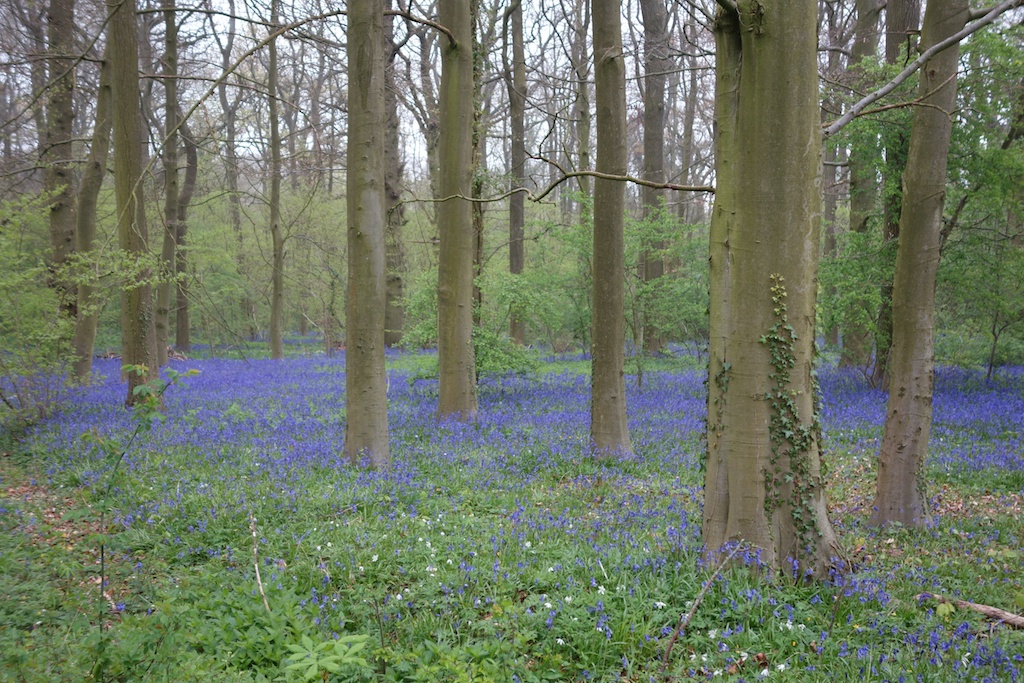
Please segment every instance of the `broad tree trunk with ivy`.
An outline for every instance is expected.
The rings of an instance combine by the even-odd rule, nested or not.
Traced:
[[[440,239],[439,252],[438,307],[439,417],[473,418],[477,411],[476,378],[473,342],[473,278],[474,230],[470,198],[472,191],[472,161],[474,101],[472,20],[469,0],[441,0],[439,4],[439,22],[452,32],[452,39],[441,37],[442,71],[440,98],[439,195],[446,200],[438,204],[437,215]]]
[[[384,153],[384,134],[379,122],[384,120],[383,0],[349,0],[350,33],[347,48],[349,59],[349,117],[346,188],[348,223],[348,288],[346,318],[346,453],[354,463],[361,457],[368,457],[374,467],[385,467],[389,461],[386,378],[384,352],[386,289]]]
[[[956,103],[957,45],[936,54],[922,69],[919,90],[922,106],[915,108],[906,169],[903,176],[898,248],[892,300],[893,336],[890,357],[890,380],[887,417],[879,458],[874,521],[879,524],[898,522],[910,526],[922,526],[930,519],[923,478],[932,418],[932,401],[934,377],[934,308],[936,277],[940,258],[942,218],[953,113]],[[926,11],[922,33],[922,47],[926,49],[965,28],[969,10],[966,0],[930,0]]]
[[[714,558],[725,543],[745,542],[759,549],[761,561],[773,570],[822,576],[835,554],[837,542],[826,512],[820,458],[820,431],[813,374],[815,307],[821,214],[821,143],[816,56],[816,7],[813,0],[742,0],[735,10],[720,9],[715,26],[717,48],[716,117],[719,126],[716,153],[717,188],[711,235],[710,387],[703,534],[708,555]]]

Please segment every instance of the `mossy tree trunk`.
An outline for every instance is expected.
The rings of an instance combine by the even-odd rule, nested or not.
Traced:
[[[593,281],[591,343],[591,443],[598,454],[631,454],[627,422],[624,371],[625,320],[624,315],[624,233],[625,185],[620,181],[596,178],[594,183],[593,252],[592,271]],[[606,174],[625,175],[627,170],[625,87],[625,71],[620,22],[620,1],[596,2],[593,7],[593,30],[597,149],[596,171]]]
[[[703,533],[707,553],[713,558],[726,543],[743,541],[759,549],[762,561],[772,570],[822,576],[832,560],[837,541],[827,516],[820,467],[820,435],[812,370],[821,213],[821,143],[816,45],[816,6],[813,0],[741,0],[736,13],[720,9],[715,26],[717,50],[716,113],[719,128],[716,149],[717,186],[710,247],[711,287],[709,409]]]
[[[923,479],[931,426],[934,373],[934,307],[936,278],[940,257],[942,220],[953,113],[955,107],[958,46],[953,46],[932,57],[921,70],[919,93],[923,106],[915,107],[903,184],[897,257],[892,296],[893,331],[887,416],[879,457],[874,521],[881,525],[897,522],[907,526],[923,526],[930,517]],[[969,16],[967,0],[930,0],[926,9],[922,34],[922,48],[928,48],[963,29]]]
[[[375,468],[387,467],[389,460],[387,390],[384,349],[387,269],[385,247],[386,202],[385,198],[384,135],[380,122],[385,118],[383,42],[383,0],[349,0],[349,36],[347,48],[349,67],[349,114],[346,193],[347,203],[348,284],[346,314],[346,453],[354,463],[365,456]]]
[[[453,33],[454,40],[442,39],[442,76],[439,96],[440,124],[438,184],[439,195],[446,199],[438,205],[437,216],[439,233],[438,326],[439,391],[438,416],[472,419],[477,411],[477,402],[473,340],[473,297],[474,231],[471,202],[466,199],[472,195],[472,164],[474,105],[472,18],[469,0],[439,0],[439,21]]]

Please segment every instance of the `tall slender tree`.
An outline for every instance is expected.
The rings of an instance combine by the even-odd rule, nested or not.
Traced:
[[[710,266],[711,301],[709,398],[703,535],[708,554],[715,555],[725,543],[743,541],[760,549],[762,562],[776,571],[798,567],[799,573],[823,574],[836,550],[836,539],[827,515],[820,466],[820,434],[812,372],[821,207],[821,142],[817,64],[816,3],[812,0],[742,0],[738,3],[722,2],[715,19],[716,55],[716,167],[717,189],[711,229]]]
[[[50,0],[47,31],[49,52],[48,62],[50,78],[46,111],[47,118],[46,139],[43,160],[46,165],[45,186],[50,196],[49,217],[52,252],[51,267],[58,273],[69,255],[75,251],[76,207],[76,189],[73,150],[75,62],[74,57],[75,0]],[[56,287],[62,310],[72,320],[76,318],[77,298],[74,284],[64,276],[58,274],[53,283]]]
[[[505,12],[503,53],[505,78],[509,102],[510,130],[510,189],[513,193],[509,200],[509,271],[513,276],[522,274],[525,263],[524,236],[525,218],[525,195],[523,191],[526,179],[525,116],[527,93],[525,54],[523,30],[523,10],[521,0],[514,0]],[[523,312],[516,307],[511,311],[509,334],[517,344],[526,344],[526,334]],[[508,55],[511,43],[511,61]]]
[[[379,124],[385,117],[384,88],[383,32],[384,0],[349,0],[349,36],[347,45],[349,68],[349,120],[347,161],[348,263],[348,288],[346,318],[346,452],[354,462],[367,455],[374,467],[385,467],[389,461],[386,379],[384,350],[386,291],[385,225],[387,220],[384,181],[384,132]]]
[[[111,46],[108,41],[103,55],[96,98],[95,119],[91,143],[87,160],[82,172],[77,201],[76,230],[76,246],[79,254],[86,257],[94,248],[98,199],[106,172],[111,140],[112,114],[111,62],[110,57]],[[78,379],[85,379],[91,374],[100,302],[96,296],[91,276],[79,284],[77,293],[78,299],[73,346],[75,357],[74,373]]]
[[[284,293],[284,240],[281,222],[281,190],[282,174],[281,141],[278,90],[278,61],[277,36],[273,35],[268,44],[268,55],[267,91],[269,118],[269,152],[270,156],[269,177],[269,223],[272,246],[271,301],[270,309],[269,342],[271,359],[283,359]],[[271,31],[276,33],[279,17],[278,0],[271,0]]]
[[[923,526],[931,517],[922,481],[931,428],[934,375],[934,305],[936,278],[940,256],[942,220],[953,115],[956,104],[958,44],[933,56],[921,70],[919,93],[922,106],[915,108],[903,185],[896,269],[893,284],[892,307],[893,331],[888,408],[882,443],[880,448],[874,520],[879,524],[898,522],[907,526]],[[928,0],[922,32],[922,45],[925,49],[963,30],[970,10],[966,0]]]
[[[620,181],[599,177],[594,182],[593,279],[591,346],[591,438],[594,449],[600,454],[631,453],[627,422],[624,371],[625,320],[624,315],[624,232],[625,186]],[[619,0],[594,3],[593,10],[593,28],[595,95],[597,115],[597,168],[598,173],[622,176],[627,172],[625,84],[625,66],[622,44]]]
[[[142,265],[148,253],[148,236],[142,177],[142,123],[139,80],[138,34],[136,23],[136,5],[134,0],[112,0],[108,4],[109,13],[108,36],[110,51],[113,112],[113,140],[115,159],[115,189],[119,247],[137,266],[131,280],[124,284],[122,296],[122,358],[125,365],[146,366],[149,373],[127,373],[128,389],[126,403],[132,405],[137,399],[135,388],[154,375],[152,364],[155,359],[155,338],[150,270]]]
[[[451,31],[453,38],[442,38],[442,73],[440,93],[439,194],[442,200],[437,209],[439,236],[438,319],[439,399],[438,416],[471,419],[477,413],[477,404],[473,339],[473,271],[474,237],[471,202],[474,99],[472,17],[469,0],[439,0],[439,22]]]
[[[190,350],[191,330],[187,251],[186,246],[188,231],[188,212],[195,191],[198,174],[198,147],[187,121],[181,121],[181,138],[186,160],[184,181],[178,195],[178,201],[176,221],[175,255],[176,293],[175,320],[175,348],[182,353]]]
[[[175,269],[179,191],[178,152],[178,131],[179,125],[177,95],[178,34],[175,6],[175,0],[162,0],[165,27],[164,56],[164,79],[165,105],[163,151],[164,189],[164,221],[160,262],[160,276],[156,290],[155,319],[157,366],[167,364],[170,335],[172,281]]]
[[[667,12],[665,0],[642,0],[640,4],[644,26],[644,111],[643,115],[644,179],[656,183],[665,183],[665,133],[666,113],[665,100],[666,78],[671,66],[668,56]],[[642,281],[650,288],[665,274],[665,263],[661,253],[665,245],[663,240],[648,237],[645,241],[640,264]],[[643,328],[642,336],[645,353],[655,353],[661,349],[663,339],[653,321],[653,316],[649,306],[644,306],[642,322]],[[665,190],[655,186],[645,186],[642,190],[643,218],[650,220],[665,208]]]

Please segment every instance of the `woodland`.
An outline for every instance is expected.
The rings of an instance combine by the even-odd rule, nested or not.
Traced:
[[[0,680],[411,681],[1020,680],[1024,665],[1024,18],[1021,0],[716,0],[434,0],[7,0],[0,8],[0,615]]]

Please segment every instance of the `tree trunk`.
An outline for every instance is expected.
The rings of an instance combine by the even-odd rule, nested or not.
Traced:
[[[385,345],[389,347],[397,346],[401,341],[404,330],[404,279],[407,268],[402,232],[406,221],[402,196],[404,171],[401,153],[400,124],[398,105],[398,93],[395,72],[398,49],[394,42],[394,17],[390,15],[384,17],[384,49],[386,58],[384,103],[386,120],[384,143],[384,175],[385,197],[387,208],[385,242],[385,254],[387,267],[385,325]]]
[[[525,186],[525,113],[527,90],[523,27],[523,13],[521,0],[514,0],[506,14],[504,59],[506,85],[509,99],[511,143],[510,156],[510,189],[513,193],[509,199],[509,273],[514,276],[522,275],[525,263],[524,240],[525,214],[525,194],[522,190]],[[526,344],[526,333],[523,312],[515,302],[510,313],[509,335],[519,345]],[[512,61],[508,61],[508,42],[512,45]]]
[[[820,434],[812,372],[821,208],[821,143],[816,46],[816,7],[813,0],[740,1],[737,13],[720,9],[715,26],[717,50],[716,119],[719,124],[716,165],[717,188],[711,238],[711,293],[708,445],[703,531],[707,553],[714,558],[725,543],[743,541],[761,550],[761,560],[772,570],[823,577],[838,544],[827,516],[820,467]]]
[[[644,156],[644,179],[656,183],[665,183],[665,93],[666,75],[669,70],[667,23],[667,9],[664,0],[640,0],[644,26],[644,111],[643,134]],[[655,282],[664,275],[665,264],[660,252],[666,247],[662,239],[648,239],[641,257],[642,278],[647,287],[647,297],[642,314],[644,352],[652,354],[660,351],[664,341],[654,322],[650,296]],[[665,208],[665,189],[644,186],[642,190],[643,217],[648,221],[647,230],[654,228],[652,224]]]
[[[923,106],[915,107],[903,187],[896,269],[893,284],[893,331],[890,387],[885,429],[880,449],[874,522],[881,525],[896,521],[907,526],[924,526],[930,516],[924,485],[924,468],[931,428],[934,373],[934,296],[940,253],[942,218],[953,113],[956,103],[957,45],[934,56],[921,70],[919,93]],[[921,43],[927,48],[963,29],[968,18],[967,0],[931,0],[926,10]]]
[[[269,143],[270,159],[269,178],[270,182],[269,203],[269,219],[272,244],[272,264],[271,305],[269,331],[269,346],[272,359],[283,359],[284,273],[284,244],[280,214],[280,207],[282,172],[280,127],[279,122],[277,36],[269,41],[267,93],[268,99],[270,136]],[[274,31],[278,20],[278,0],[271,0],[271,31]]]
[[[98,197],[106,172],[111,140],[112,109],[110,44],[108,40],[100,70],[93,135],[88,159],[83,171],[78,195],[77,228],[77,250],[83,257],[93,250],[96,231],[96,221]],[[95,296],[95,288],[90,277],[78,287],[77,316],[73,342],[75,357],[74,373],[77,378],[84,380],[91,374],[100,303]]]
[[[179,352],[190,352],[190,331],[189,289],[186,245],[187,239],[187,215],[196,185],[198,165],[197,145],[187,123],[182,121],[181,130],[181,137],[186,156],[186,166],[184,182],[178,197],[175,270],[176,274],[176,302],[175,347]]]
[[[170,333],[172,279],[175,272],[175,256],[176,252],[178,195],[178,140],[177,67],[177,32],[175,0],[162,0],[165,23],[164,81],[165,105],[163,152],[164,183],[164,225],[160,263],[160,276],[157,286],[155,313],[156,347],[157,353],[156,362],[159,367],[167,364]]]
[[[587,48],[587,35],[591,17],[591,0],[576,0],[577,20],[574,24],[572,51],[575,80],[575,121],[578,164],[578,170],[591,171],[591,112],[589,82],[589,64]],[[584,175],[577,178],[579,190],[582,199],[579,219],[581,224],[586,226],[590,220],[591,177]]]
[[[886,190],[883,194],[883,234],[887,244],[896,245],[899,237],[900,212],[902,203],[902,186],[899,181],[907,164],[908,142],[906,131],[900,128],[894,131],[886,147]],[[909,60],[914,48],[913,37],[920,23],[921,0],[892,0],[886,4],[886,42],[885,47],[886,61],[890,64],[896,64],[902,57]],[[875,338],[875,365],[873,373],[873,385],[888,388],[889,378],[889,362],[893,333],[893,284],[887,283],[882,286],[881,301]]]
[[[48,28],[50,85],[48,89],[46,143],[43,161],[46,166],[45,188],[49,196],[49,222],[52,253],[50,264],[55,276],[53,282],[63,314],[73,321],[77,318],[77,296],[74,285],[61,270],[70,254],[76,250],[76,230],[75,181],[73,151],[74,54],[75,0],[51,0],[48,15]]]
[[[472,24],[469,0],[439,0],[439,22],[453,31],[454,41],[442,40],[442,74],[440,96],[439,189],[441,198],[458,196],[439,203],[437,215],[440,240],[438,298],[439,417],[473,418],[477,411],[473,339],[473,271],[474,237],[471,204],[465,198],[472,194],[472,150],[474,102]]]
[[[632,454],[627,423],[624,372],[624,278],[625,272],[624,235],[625,185],[620,181],[598,178],[594,182],[593,275],[591,346],[591,441],[596,452],[601,455]],[[597,114],[597,172],[624,176],[627,172],[625,87],[625,71],[620,23],[620,1],[596,2],[593,8],[593,28],[595,95]]]
[[[375,468],[387,467],[389,458],[386,380],[384,345],[386,296],[385,212],[386,208],[384,181],[384,132],[379,124],[384,119],[383,0],[349,0],[350,28],[347,49],[349,60],[349,116],[347,162],[348,262],[348,286],[346,320],[346,424],[345,451],[354,464],[365,455]]]
[[[108,27],[108,40],[111,44],[110,52],[113,113],[113,139],[115,158],[115,188],[119,247],[131,259],[144,259],[148,252],[147,227],[142,180],[142,130],[135,0],[118,0],[107,5],[111,17]],[[156,375],[152,366],[155,339],[152,314],[152,295],[148,269],[142,269],[137,278],[124,282],[122,297],[122,361],[124,365],[145,366],[150,370],[146,373],[128,373],[127,405],[133,405],[137,399],[134,389]]]

